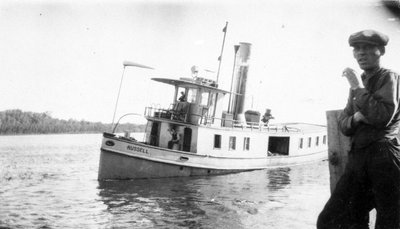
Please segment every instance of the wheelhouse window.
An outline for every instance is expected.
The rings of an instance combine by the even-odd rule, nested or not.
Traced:
[[[325,146],[326,142],[326,138],[327,140],[326,135],[324,135],[323,138],[323,143]]]
[[[311,148],[311,144],[312,138],[310,136],[308,139],[308,148]]]
[[[236,148],[236,137],[230,136],[229,139],[229,150],[235,150]]]
[[[193,88],[191,88],[188,90],[187,101],[191,103],[192,103],[196,102],[196,99],[198,90]]]
[[[250,147],[250,138],[248,137],[244,137],[243,150],[245,151],[249,151]]]
[[[186,93],[186,89],[182,87],[179,87],[178,89],[177,100],[180,102],[186,102],[187,100]]]
[[[207,92],[203,92],[201,95],[201,105],[207,106],[208,105],[209,95],[211,93]]]
[[[302,149],[303,147],[303,138],[300,138],[299,141],[299,149]]]
[[[217,149],[221,149],[221,135],[214,135],[214,148]]]
[[[316,139],[315,145],[318,146],[319,146],[319,136],[317,136]]]

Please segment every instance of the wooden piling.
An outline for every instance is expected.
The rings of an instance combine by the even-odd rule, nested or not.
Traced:
[[[331,194],[335,187],[337,182],[344,172],[348,159],[348,152],[350,151],[351,145],[350,138],[342,134],[339,127],[339,123],[338,119],[342,111],[343,110],[332,110],[326,112],[327,119],[328,137],[328,157],[329,161],[330,183]]]

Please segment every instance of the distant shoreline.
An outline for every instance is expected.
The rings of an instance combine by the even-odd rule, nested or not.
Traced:
[[[101,132],[77,132],[53,133],[35,133],[17,134],[0,134],[0,138],[2,136],[20,136],[37,135],[71,135],[88,134],[103,134],[105,132],[112,132],[110,131],[105,131]],[[129,133],[144,133],[144,131],[132,131]],[[118,131],[115,133],[123,133],[123,131]]]
[[[101,134],[104,132],[72,132],[68,133],[66,132],[64,133],[34,133],[18,134],[0,134],[0,136],[20,136],[37,135],[71,135],[78,134],[76,135],[81,134]]]
[[[109,131],[112,129],[112,124],[106,124],[99,122],[91,122],[83,120],[80,121],[71,119],[67,120],[52,118],[48,112],[42,113],[29,112],[17,109],[13,110],[0,111],[0,136],[23,135],[61,134],[80,134],[101,133]],[[118,125],[115,132],[122,132],[126,131],[135,132],[144,132],[146,124],[138,124],[124,123]]]

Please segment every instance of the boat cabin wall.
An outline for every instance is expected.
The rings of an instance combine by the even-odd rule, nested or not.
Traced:
[[[197,151],[197,127],[193,126],[180,125],[172,123],[166,122],[157,122],[149,121],[147,126],[146,133],[146,143],[163,148],[168,148],[172,149],[177,150],[196,153]],[[169,143],[173,140],[172,132],[173,128],[178,136],[178,142]]]
[[[155,146],[158,146],[159,144],[159,138],[160,122],[158,122],[148,121],[145,131],[145,143]]]
[[[289,150],[289,154],[294,156],[309,153],[313,153],[327,150],[327,137],[326,133],[320,133],[313,133],[301,134],[292,136],[290,143]]]
[[[268,138],[265,134],[258,131],[236,131],[230,128],[227,129],[199,127],[198,136],[198,154],[200,154],[224,157],[248,157],[250,153],[252,157],[267,157],[268,142]]]
[[[322,132],[310,133],[305,134],[301,133],[277,132],[269,133],[258,131],[246,131],[230,129],[221,129],[201,127],[200,126],[198,134],[198,154],[226,157],[248,157],[250,153],[252,157],[263,157],[268,155],[273,156],[297,156],[325,151],[327,150],[326,133]]]

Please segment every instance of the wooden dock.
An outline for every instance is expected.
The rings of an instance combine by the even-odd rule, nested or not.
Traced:
[[[329,161],[330,181],[330,187],[331,193],[335,187],[337,182],[344,172],[348,159],[348,152],[350,151],[351,145],[350,138],[342,134],[339,128],[338,118],[343,110],[334,110],[326,112],[327,119],[328,135],[328,157]]]
[[[342,111],[343,110],[332,110],[326,112],[328,133],[328,157],[329,161],[330,183],[331,194],[335,188],[336,184],[340,178],[343,174],[348,160],[348,154],[350,150],[351,146],[350,138],[342,134],[339,128],[339,124],[338,119]],[[369,224],[370,228],[374,228],[375,224],[376,215],[376,211],[375,209],[370,212],[370,222]]]

